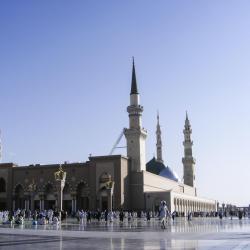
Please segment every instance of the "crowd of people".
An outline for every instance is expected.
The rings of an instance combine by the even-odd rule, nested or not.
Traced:
[[[103,210],[89,211],[79,210],[75,213],[70,215],[70,217],[76,218],[80,224],[89,223],[95,221],[99,222],[104,221],[107,223],[111,223],[114,221],[119,221],[122,223],[125,219],[128,223],[140,218],[149,221],[153,218],[157,220],[159,219],[161,227],[164,229],[167,227],[168,221],[173,220],[177,217],[183,216],[184,215],[175,211],[171,213],[168,208],[166,201],[161,201],[159,206],[159,210],[154,212],[152,211],[142,211],[138,212],[134,211],[126,211],[122,210],[116,211]],[[48,224],[53,225],[59,225],[63,220],[67,219],[68,215],[67,212],[62,211],[60,212],[52,209],[40,211],[41,210],[36,210],[32,212],[31,210],[24,210],[18,209],[15,211],[0,211],[0,221],[4,224],[13,224],[22,225],[26,221],[31,221],[32,225],[44,225]],[[186,214],[188,222],[194,217],[219,217],[221,220],[225,214],[220,211],[218,212],[212,212],[208,213],[200,212],[189,212]],[[244,215],[240,210],[238,214],[240,220]],[[233,214],[230,214],[232,219]]]
[[[22,225],[24,222],[24,220],[32,221],[32,225],[42,225],[49,224],[58,225],[62,219],[63,220],[66,216],[66,215],[63,211],[61,212],[54,211],[51,209],[42,211],[36,210],[32,213],[31,210],[25,210],[18,209],[12,212],[10,211],[1,211],[0,214],[0,221],[4,224],[13,224]]]
[[[138,218],[145,218],[145,220],[151,220],[149,219],[154,218],[158,217],[158,213],[154,213],[151,211],[146,212],[142,211],[138,213],[139,212],[131,211],[122,211],[124,210],[116,211],[110,211],[106,210],[102,211],[99,210],[95,211],[88,211],[78,210],[75,216],[80,223],[86,222],[97,221],[113,222],[114,220],[118,220],[122,223],[126,218],[128,222],[132,222],[134,220]]]

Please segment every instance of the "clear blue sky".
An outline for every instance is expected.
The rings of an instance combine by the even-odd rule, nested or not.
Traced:
[[[159,108],[163,137],[165,162],[182,177],[183,135],[182,130],[184,125],[185,111],[188,110],[193,130],[194,154],[197,161],[196,168],[197,187],[199,195],[242,205],[249,205],[248,185],[250,178],[250,97],[250,1],[219,1],[215,0],[199,1],[182,0],[178,1],[66,1],[51,1],[1,0],[0,6],[0,127],[2,131],[3,151],[3,161],[22,164],[86,161],[89,155],[107,155],[122,129],[129,124],[126,109],[128,104],[131,78],[131,57],[135,56],[137,76],[142,105],[144,106],[143,125],[148,130],[147,151],[147,161],[155,154],[156,113]],[[126,153],[123,149],[115,153]]]

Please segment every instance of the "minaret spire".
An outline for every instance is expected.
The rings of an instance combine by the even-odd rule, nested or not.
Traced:
[[[135,94],[139,94],[138,91],[137,87],[136,74],[135,70],[134,57],[133,58],[132,73],[131,89],[130,95]]]
[[[131,88],[130,97],[130,105],[126,108],[129,115],[129,128],[124,130],[124,134],[126,138],[127,142],[127,155],[131,160],[131,171],[139,171],[146,170],[146,163],[145,142],[147,135],[147,131],[142,128],[142,116],[143,108],[140,104],[139,95],[137,86],[136,75],[135,70],[134,59],[133,57],[132,74]]]
[[[157,111],[157,121],[156,136],[157,141],[156,144],[157,157],[157,161],[162,162],[163,162],[162,155],[162,145],[161,134],[161,130],[159,120],[159,111]]]
[[[0,164],[2,160],[2,146],[1,133],[1,129],[0,132]]]
[[[185,124],[185,128],[188,128],[186,129],[191,128],[190,122],[188,117],[188,113],[186,110],[186,115]]]
[[[186,116],[184,128],[183,132],[184,134],[184,140],[183,144],[184,148],[184,156],[182,159],[184,171],[184,184],[194,187],[194,183],[195,177],[194,169],[195,159],[193,158],[192,151],[193,142],[191,139],[192,130],[191,127],[190,122],[188,118],[187,112],[186,111]]]

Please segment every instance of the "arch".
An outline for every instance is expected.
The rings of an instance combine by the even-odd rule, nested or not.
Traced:
[[[15,200],[15,205],[17,209],[20,208],[18,209],[23,209],[25,208],[25,204],[24,189],[22,185],[21,184],[17,184],[14,188]]]
[[[24,189],[22,185],[21,184],[17,184],[15,187],[15,195],[19,196],[20,197],[24,197]]]
[[[44,187],[44,191],[45,195],[53,194],[54,192],[54,185],[53,187],[52,183],[48,182]]]
[[[108,186],[109,184],[112,180],[112,176],[108,172],[104,172],[100,175],[99,180],[99,207],[103,210],[109,209],[108,208],[108,203],[109,197]]]
[[[76,193],[77,207],[79,209],[88,210],[89,208],[89,189],[86,181],[83,181],[79,182],[76,189]]]
[[[106,172],[104,172],[100,175],[99,180],[99,182],[102,183],[106,183],[112,180],[112,178],[110,174]]]
[[[47,182],[44,186],[44,209],[46,210],[51,209],[55,209],[56,205],[56,203],[55,188],[51,182]]]
[[[1,177],[0,180],[0,193],[6,192],[6,183],[5,179]]]
[[[49,191],[52,192],[52,189],[54,193],[56,190],[56,188],[53,182],[49,181],[48,180],[45,184],[40,187],[39,191],[41,192],[45,192]]]
[[[63,191],[63,210],[68,212],[69,214],[72,210],[72,203],[71,188],[70,184],[67,182],[66,181]]]
[[[75,192],[73,191],[77,192],[78,186],[83,183],[86,187],[88,187],[88,183],[87,182],[85,179],[82,179],[78,181],[75,185],[71,186],[70,183],[68,183],[70,187],[71,191],[72,191]]]
[[[88,187],[85,182],[81,182],[77,185],[77,189],[76,190],[79,195],[84,196],[86,193],[86,191]]]

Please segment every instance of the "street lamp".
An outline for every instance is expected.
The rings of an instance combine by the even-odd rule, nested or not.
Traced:
[[[63,196],[63,189],[65,185],[66,174],[65,170],[64,172],[60,163],[58,171],[55,172],[54,175],[56,183],[56,184],[58,195],[57,194],[58,199],[57,204],[59,212],[63,211],[62,210]]]
[[[30,194],[31,200],[31,210],[33,213],[34,207],[34,197],[37,187],[35,183],[34,178],[32,181],[28,186],[28,190]]]
[[[109,202],[109,206],[111,213],[112,211],[112,204],[113,194],[114,186],[115,182],[113,181],[109,181],[105,183],[106,188],[108,192]]]

